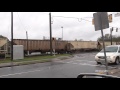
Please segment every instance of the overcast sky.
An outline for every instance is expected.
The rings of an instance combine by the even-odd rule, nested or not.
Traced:
[[[81,40],[79,39],[88,40],[86,41],[91,40],[96,41],[98,37],[102,36],[101,35],[101,31],[95,31],[94,25],[92,25],[92,21],[91,23],[93,17],[93,13],[96,13],[94,12],[51,12],[52,16],[52,22],[53,20],[52,29],[52,36],[54,37],[61,38],[62,36],[62,30],[61,25],[63,28],[63,39],[66,40],[76,40],[74,39]],[[14,12],[14,39],[25,39],[26,37],[26,31],[28,31],[29,40],[30,39],[43,39],[43,35],[44,36],[47,38],[49,38],[49,12]],[[0,12],[0,35],[2,35],[11,39],[11,13],[9,12]],[[114,17],[114,14],[118,12],[107,12],[110,14],[112,13],[113,15],[113,22],[109,24],[111,25],[109,26],[118,27],[120,28],[120,17]],[[104,29],[104,34],[109,34],[110,32],[110,28],[106,29]],[[120,35],[120,29],[117,33],[114,29],[113,34],[114,35]],[[77,18],[82,18],[86,20],[81,20],[75,19]],[[76,18],[64,18],[66,17],[76,17]],[[65,16],[63,17],[55,17],[57,16]],[[84,21],[87,20],[89,21]]]

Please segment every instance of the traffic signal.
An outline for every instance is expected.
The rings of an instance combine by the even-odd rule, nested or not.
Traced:
[[[111,29],[111,33],[113,30],[113,26]]]
[[[94,25],[94,19],[92,19],[92,25]]]
[[[108,17],[109,23],[113,22],[112,21],[112,15],[111,13]]]
[[[112,21],[112,14],[110,14],[109,16],[108,14],[108,20],[110,24]],[[94,25],[94,19],[92,19],[92,25]]]
[[[51,39],[54,40],[54,38]]]
[[[53,37],[52,40],[55,41],[57,39]]]
[[[116,28],[116,32],[118,32],[118,28]]]

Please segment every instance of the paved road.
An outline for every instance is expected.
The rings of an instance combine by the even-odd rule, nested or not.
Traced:
[[[81,53],[83,54],[78,54],[74,55],[74,57],[70,59],[58,61],[54,61],[45,63],[41,63],[28,65],[18,66],[2,68],[0,68],[0,78],[75,78],[81,73],[94,73],[100,70],[105,70],[105,66],[103,65],[97,65],[95,61],[94,62],[94,57],[96,53]],[[120,65],[111,65],[110,64],[109,69],[112,69],[116,67],[119,68],[120,66]]]

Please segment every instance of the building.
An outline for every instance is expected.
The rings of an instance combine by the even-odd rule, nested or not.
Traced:
[[[1,35],[0,36],[0,54],[3,54],[8,53],[8,42],[9,40],[5,37]]]

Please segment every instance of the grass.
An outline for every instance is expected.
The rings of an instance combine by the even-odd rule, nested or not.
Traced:
[[[46,62],[50,60],[51,59],[63,56],[70,56],[70,54],[59,54],[61,55],[49,56],[51,55],[43,56],[34,56],[26,57],[22,60],[15,60],[12,62],[21,62],[28,61],[32,61],[36,60],[42,62]],[[10,63],[11,61],[11,59],[9,58],[7,58],[3,60],[0,60],[0,63]]]

